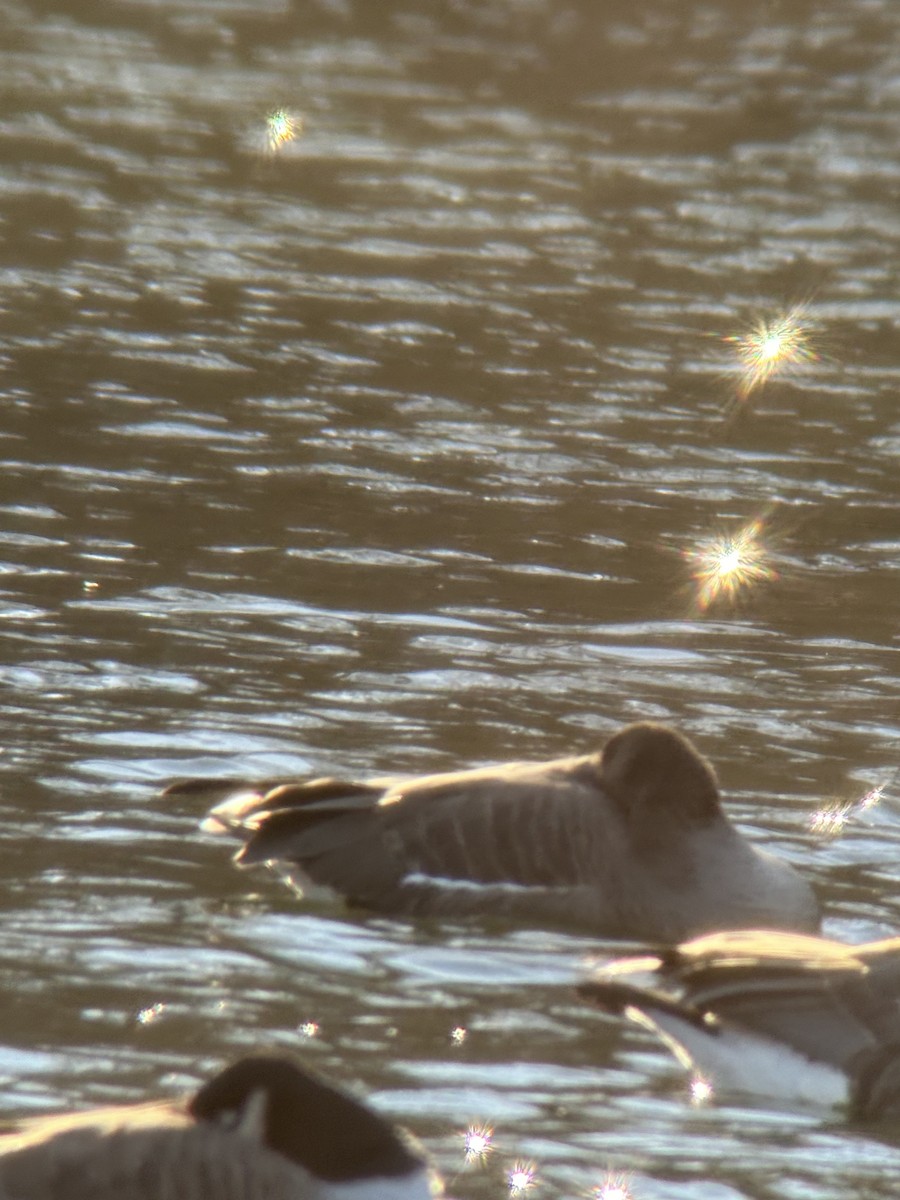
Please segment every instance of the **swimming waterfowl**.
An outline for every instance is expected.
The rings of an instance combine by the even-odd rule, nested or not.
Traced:
[[[328,778],[299,781],[190,780],[167,788],[167,794],[192,794],[219,801],[203,824],[207,830],[233,832],[246,840],[235,860],[242,866],[279,859],[297,868],[300,886],[325,885],[356,906],[393,914],[452,916],[485,914],[585,928],[599,935],[672,942],[717,928],[767,926],[805,931],[818,928],[819,908],[810,886],[788,864],[752,845],[731,823],[722,808],[714,770],[685,737],[666,725],[644,722],[622,727],[599,752],[533,764],[520,763],[411,778],[385,778],[362,782]]]
[[[580,995],[610,1014],[621,1014],[655,1030],[685,1067],[695,1070],[715,1091],[744,1093],[804,1106],[844,1109],[853,1120],[900,1116],[900,937],[853,946],[826,939],[766,930],[715,933],[650,956],[613,961],[578,988]],[[626,977],[652,972],[653,986],[640,986]]]
[[[371,1109],[283,1057],[254,1056],[240,1060],[207,1083],[186,1103],[154,1103],[29,1119],[0,1137],[0,1197],[7,1200],[203,1200],[427,1200],[441,1190],[415,1147]]]

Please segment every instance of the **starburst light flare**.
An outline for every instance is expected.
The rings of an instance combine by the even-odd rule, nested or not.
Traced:
[[[739,383],[737,391],[739,400],[745,400],[752,392],[766,383],[774,376],[788,369],[819,360],[819,356],[811,343],[813,324],[804,305],[796,305],[772,319],[758,318],[748,332],[723,339],[735,347],[738,360]]]
[[[768,562],[769,554],[762,540],[765,523],[763,517],[753,519],[734,534],[713,538],[692,549],[684,551],[683,555],[694,568],[692,572],[698,587],[696,601],[703,612],[721,597],[731,602],[752,585],[761,581],[777,578],[777,573]]]
[[[842,832],[853,811],[853,805],[846,803],[836,803],[818,808],[808,820],[808,827],[811,833],[822,838],[837,838]]]
[[[148,1025],[157,1021],[166,1013],[167,1005],[162,1002],[158,1002],[140,1010],[136,1016],[137,1022],[142,1025]]]
[[[276,154],[286,145],[295,140],[302,131],[302,122],[301,118],[284,109],[277,109],[269,114],[266,119],[265,145],[270,154]]]
[[[463,1135],[465,1146],[465,1162],[468,1164],[475,1161],[483,1163],[493,1149],[492,1142],[493,1130],[490,1126],[472,1124]]]
[[[843,801],[837,800],[823,805],[812,813],[807,822],[807,827],[811,833],[822,838],[836,838],[842,833],[849,822],[861,814],[870,810],[879,804],[888,785],[886,781],[871,788],[857,801]]]
[[[858,803],[860,809],[865,810],[876,806],[881,800],[887,787],[887,783],[882,783],[872,788],[862,797]]]
[[[689,1088],[691,1103],[698,1107],[705,1105],[713,1099],[714,1095],[714,1089],[712,1083],[701,1074],[695,1074],[690,1081]]]
[[[609,1172],[604,1181],[593,1189],[591,1193],[591,1200],[632,1200],[632,1194],[630,1190],[630,1178],[626,1175]]]
[[[536,1168],[534,1163],[517,1161],[508,1173],[508,1180],[509,1196],[515,1198],[523,1196],[535,1184]]]

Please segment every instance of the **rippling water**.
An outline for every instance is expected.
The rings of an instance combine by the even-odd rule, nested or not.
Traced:
[[[900,9],[893,0],[594,3],[578,0],[96,2],[9,2],[0,14],[0,463],[3,831],[8,880],[0,945],[5,1016],[0,1059],[6,1111],[142,1097],[183,1088],[246,1046],[294,1045],[423,1135],[460,1198],[505,1196],[504,1170],[516,1157],[538,1163],[538,1197],[584,1197],[612,1170],[630,1172],[635,1200],[894,1196],[900,1163],[895,1146],[802,1116],[727,1106],[691,1108],[681,1074],[651,1039],[581,1009],[570,990],[594,941],[536,931],[396,923],[299,905],[277,878],[235,872],[222,845],[196,832],[198,812],[156,794],[171,777],[195,773],[412,771],[581,750],[638,716],[673,720],[711,756],[743,827],[813,874],[827,905],[829,933],[856,941],[900,927],[899,549]],[[779,577],[748,588],[741,604],[699,610],[684,551],[762,516]],[[802,303],[819,357],[739,400],[735,336]],[[880,783],[885,797],[827,841],[807,827],[821,805],[855,800]],[[484,1169],[464,1168],[460,1132],[473,1119],[492,1122],[498,1149]],[[280,106],[304,120],[302,136],[267,154],[265,116]]]

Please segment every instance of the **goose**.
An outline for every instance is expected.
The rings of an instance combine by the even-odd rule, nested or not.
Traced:
[[[842,1109],[852,1120],[900,1116],[900,936],[858,945],[776,930],[721,931],[648,956],[613,961],[577,988],[581,996],[607,1013],[625,1016],[655,1031],[684,1066],[694,1071],[715,1092],[736,1093],[809,1108]],[[651,986],[643,986],[627,977],[651,974]]]
[[[276,861],[291,864],[301,890],[326,886],[354,906],[394,915],[455,917],[477,914],[581,928],[602,936],[673,942],[719,928],[769,926],[807,932],[817,931],[821,912],[811,888],[789,864],[749,843],[723,812],[714,770],[685,736],[663,723],[641,722],[619,729],[599,752],[536,763],[516,763],[408,778],[388,777],[359,782],[330,777],[307,780],[276,779],[251,783],[233,779],[191,779],[170,785],[165,794],[198,796],[215,805],[201,827],[214,833],[235,833],[245,842],[234,858],[240,866]]]
[[[151,1103],[27,1119],[12,1131],[0,1133],[0,1199],[5,1200],[201,1200],[428,1200],[442,1191],[416,1146],[368,1107],[284,1057],[249,1056],[222,1071],[187,1101]]]

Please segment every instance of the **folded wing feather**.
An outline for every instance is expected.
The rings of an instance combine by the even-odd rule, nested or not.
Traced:
[[[588,860],[597,847],[590,817],[603,798],[591,769],[572,770],[569,759],[565,771],[520,764],[405,780],[387,779],[363,783],[326,778],[306,782],[270,781],[276,786],[239,784],[237,792],[213,809],[205,827],[235,831],[248,839],[237,857],[242,866],[279,858],[296,864],[315,882],[331,886],[357,900],[373,902],[380,892],[410,883],[420,888],[429,881],[548,888],[592,882],[595,873]],[[172,793],[203,794],[204,788],[190,783],[171,788]],[[205,794],[222,795],[221,783]]]

